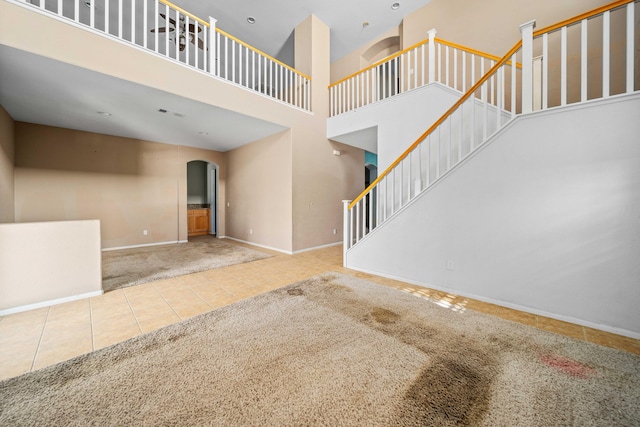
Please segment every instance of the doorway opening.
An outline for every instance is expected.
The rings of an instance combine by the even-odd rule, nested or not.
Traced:
[[[377,196],[376,192],[372,192],[370,196],[365,199],[365,226],[367,230],[371,230],[376,226],[377,212]],[[365,189],[369,187],[370,184],[376,180],[378,175],[377,164],[377,155],[371,152],[365,151]]]
[[[218,190],[218,165],[210,162],[199,160],[187,162],[187,209],[188,237],[203,235],[217,235],[217,214],[218,202],[217,198]]]

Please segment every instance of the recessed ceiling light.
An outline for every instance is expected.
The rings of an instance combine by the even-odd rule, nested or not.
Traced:
[[[250,16],[250,17],[247,18],[247,22],[250,24],[254,24],[256,22],[255,18]]]
[[[112,114],[108,112],[100,111],[98,111],[97,114],[107,116],[111,116]]]
[[[394,11],[395,10],[399,9],[400,5],[400,3],[396,2],[391,5],[391,7]]]
[[[208,132],[204,132],[202,131],[197,133],[200,135],[201,135],[205,136],[208,135]]]

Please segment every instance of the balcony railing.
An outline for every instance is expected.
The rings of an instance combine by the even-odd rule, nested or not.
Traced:
[[[393,96],[419,88],[431,83],[438,82],[463,93],[475,83],[477,79],[493,66],[501,58],[434,37],[437,31],[431,30],[427,39],[392,55],[330,85],[330,115],[335,116]],[[510,62],[506,65],[511,66]]]
[[[362,193],[352,201],[345,201],[344,218],[344,250],[347,251],[451,171],[518,115],[586,101],[633,93],[640,90],[640,69],[634,65],[634,52],[639,43],[640,34],[636,30],[636,0],[621,0],[534,33],[534,21],[521,25],[522,39],[463,95],[454,105],[421,136]],[[516,73],[516,68],[507,64],[522,62],[522,72]]]
[[[304,74],[217,28],[215,19],[211,18],[206,21],[165,0],[13,0],[18,4],[26,4],[65,20],[88,27],[101,33],[138,46],[171,60],[202,71],[303,110],[310,111],[310,77]]]

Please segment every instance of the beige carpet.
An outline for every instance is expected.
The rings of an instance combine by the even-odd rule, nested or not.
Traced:
[[[0,383],[0,425],[112,425],[393,426],[632,426],[640,424],[640,357],[553,334],[470,311],[454,312],[417,297],[359,279],[336,274],[325,275],[240,302],[90,354]]]
[[[202,271],[268,258],[269,254],[237,245],[208,235],[190,238],[188,243],[153,246],[102,252],[102,273],[103,277],[102,286],[104,291],[110,291],[125,287]]]

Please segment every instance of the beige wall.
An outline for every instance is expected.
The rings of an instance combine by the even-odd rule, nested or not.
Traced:
[[[229,206],[223,208],[227,219],[227,236],[288,252],[292,252],[292,200],[291,196],[292,182],[292,132],[289,130],[228,152],[228,168],[230,172],[227,186],[228,196],[226,200]]]
[[[394,49],[390,49],[383,52],[370,59],[367,59],[367,53],[371,47],[388,39],[401,36],[401,31],[402,25],[387,32],[381,36],[373,39],[349,54],[335,61],[331,65],[331,83],[335,82],[393,53]]]
[[[14,222],[14,122],[4,108],[0,105],[0,223]]]
[[[540,29],[612,2],[607,0],[536,0],[489,0],[479,1],[457,0],[434,0],[405,18],[403,24],[404,46],[406,47],[425,39],[428,31],[434,27],[437,31],[437,37],[493,54],[502,57],[520,38],[520,24],[536,19],[536,29]]]
[[[186,199],[186,163],[191,160],[206,160],[220,165],[220,186],[224,195],[225,158],[223,154],[205,150],[189,149],[184,147],[39,125],[17,122],[15,126],[16,153],[15,170],[15,222],[97,219],[101,221],[102,248],[106,248],[187,240]],[[143,230],[148,230],[148,234],[143,236]]]
[[[329,100],[327,94],[327,87],[330,82],[330,29],[320,20],[312,14],[296,28],[295,40],[296,52],[296,67],[310,72],[313,77],[313,117],[293,128],[293,251],[342,241],[342,205],[341,200],[356,197],[364,188],[364,152],[360,149],[330,142],[326,138],[326,124],[329,111]],[[340,156],[333,155],[334,148],[342,152]],[[307,52],[303,56],[300,51]]]
[[[0,293],[0,315],[74,299],[102,294],[102,284],[100,242],[100,221],[55,221],[53,222],[0,224]]]
[[[330,142],[326,137],[326,120],[328,116],[327,87],[329,83],[329,28],[315,16],[310,16],[295,29],[295,68],[312,76],[312,114],[289,114],[280,120],[287,120],[290,130],[229,152],[228,157],[229,178],[227,188],[227,236],[289,252],[340,242],[342,234],[342,199],[354,197],[364,189],[364,151]],[[333,149],[341,150],[342,156],[333,156]]]
[[[525,0],[486,0],[480,1],[458,0],[433,0],[424,6],[406,17],[400,27],[402,48],[406,48],[427,38],[427,32],[431,29],[437,29],[437,37],[498,56],[504,55],[520,38],[519,25],[535,18],[537,30],[612,2],[605,0],[541,0],[537,1]],[[370,47],[380,40],[375,39],[332,64],[332,83],[360,69],[361,56]]]

